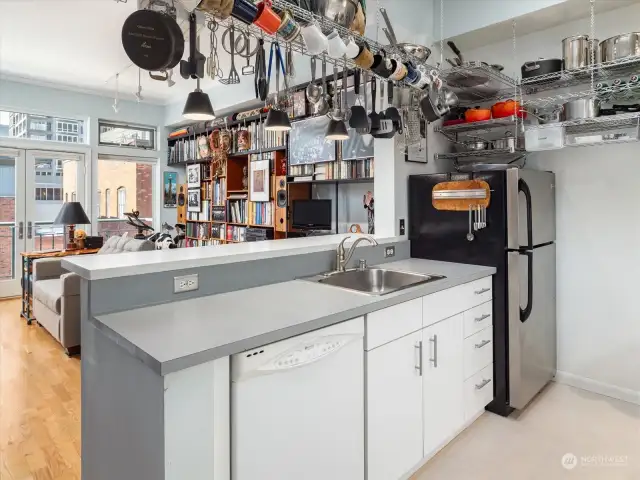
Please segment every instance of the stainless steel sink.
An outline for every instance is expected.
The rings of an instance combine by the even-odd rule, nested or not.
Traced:
[[[351,270],[343,272],[339,272],[313,277],[306,280],[308,280],[344,289],[356,291],[372,295],[385,295],[403,289],[435,281],[446,278],[447,277],[436,275],[425,275],[391,270],[380,268],[367,268],[363,270]]]

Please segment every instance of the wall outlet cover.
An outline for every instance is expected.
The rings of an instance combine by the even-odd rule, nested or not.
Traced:
[[[174,277],[174,293],[181,293],[198,290],[199,286],[198,279],[198,274],[189,275]]]
[[[400,235],[405,235],[405,221],[404,219],[400,219],[399,221],[399,225]]]
[[[384,252],[384,257],[387,258],[394,257],[395,255],[395,246],[388,246],[390,247],[385,247]]]

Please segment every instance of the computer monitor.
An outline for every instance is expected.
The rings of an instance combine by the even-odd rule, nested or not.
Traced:
[[[292,205],[292,224],[293,228],[301,229],[322,230],[331,230],[332,212],[332,204],[331,200],[293,200]]]

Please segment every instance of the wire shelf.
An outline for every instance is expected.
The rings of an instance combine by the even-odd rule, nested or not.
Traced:
[[[587,83],[591,81],[592,72],[594,79],[594,83],[597,83],[622,77],[628,75],[640,74],[640,56],[632,56],[620,59],[587,66],[577,69],[551,73],[522,79],[523,93],[532,94],[553,89],[569,87]]]
[[[514,79],[505,75],[498,70],[488,65],[477,62],[470,62],[470,64],[441,71],[440,74],[443,82],[457,94],[460,102],[459,105],[464,106],[484,102],[502,100],[500,99],[513,98],[516,94],[516,90],[518,82]]]
[[[605,87],[598,87],[593,90],[561,93],[551,97],[531,98],[524,101],[522,105],[527,106],[541,108],[547,108],[553,106],[561,105],[572,100],[584,98],[597,98],[604,102],[608,102],[616,100],[621,101],[626,101],[640,98],[640,84],[632,85],[626,83],[618,85],[609,85]]]
[[[579,119],[555,123],[550,123],[538,125],[527,125],[524,130],[531,130],[564,127],[566,135],[572,135],[604,131],[623,128],[640,128],[640,112],[629,113],[610,116],[604,116],[587,119]]]
[[[454,125],[434,127],[434,131],[445,134],[456,134],[470,132],[482,132],[489,131],[496,128],[507,128],[514,127],[518,123],[522,123],[522,120],[513,115],[512,116],[501,118],[475,122],[467,122]]]
[[[527,153],[523,149],[517,148],[519,149],[494,149],[474,151],[435,154],[435,160],[443,159],[456,160],[457,162],[466,161],[477,162],[481,160],[490,163],[509,163],[518,159]]]

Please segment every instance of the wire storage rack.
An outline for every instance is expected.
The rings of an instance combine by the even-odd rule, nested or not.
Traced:
[[[518,122],[522,124],[522,120],[513,115],[512,116],[481,121],[473,122],[466,122],[453,125],[439,126],[434,127],[434,131],[445,134],[459,134],[472,132],[481,133],[490,131],[497,128],[514,128]]]
[[[621,114],[609,116],[602,116],[593,118],[569,120],[562,122],[537,125],[529,125],[525,126],[525,130],[532,130],[552,128],[565,127],[565,133],[569,135],[574,135],[598,132],[606,130],[610,130],[630,128],[640,128],[640,112],[633,112],[631,113]]]
[[[481,62],[469,62],[465,65],[441,71],[440,75],[444,83],[456,93],[460,101],[459,106],[468,106],[483,102],[496,101],[508,98],[513,98],[516,93],[518,85],[518,81],[504,74],[499,70]]]

